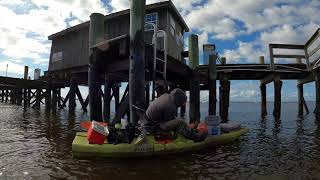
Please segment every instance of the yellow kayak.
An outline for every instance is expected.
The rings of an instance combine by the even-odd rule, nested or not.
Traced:
[[[166,144],[156,142],[153,136],[148,136],[145,142],[136,144],[119,144],[115,145],[106,143],[101,145],[89,144],[87,138],[87,132],[78,132],[72,144],[72,148],[73,156],[78,158],[89,157],[112,157],[119,158],[148,156],[152,156],[170,154],[189,151],[193,151],[205,148],[209,146],[217,146],[229,143],[238,139],[249,131],[247,128],[242,128],[237,130],[222,134],[218,136],[208,136],[204,141],[200,142],[195,142],[191,140],[187,139],[182,136],[178,136],[174,141]]]

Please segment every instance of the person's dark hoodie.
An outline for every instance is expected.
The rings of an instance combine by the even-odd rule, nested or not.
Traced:
[[[153,124],[160,124],[174,119],[177,114],[178,107],[182,106],[187,100],[187,97],[184,92],[180,89],[176,88],[177,89],[172,90],[170,94],[164,94],[151,103],[146,111],[146,115],[149,121]]]

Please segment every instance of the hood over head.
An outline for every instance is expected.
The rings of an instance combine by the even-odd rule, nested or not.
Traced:
[[[176,105],[180,107],[181,106],[185,104],[187,100],[187,96],[186,95],[181,89],[177,88],[173,90],[172,90],[170,94],[170,96],[173,101]]]

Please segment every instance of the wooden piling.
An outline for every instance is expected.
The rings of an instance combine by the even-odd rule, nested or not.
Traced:
[[[225,65],[226,63],[226,58],[225,57],[221,57],[220,59],[221,61],[221,65]]]
[[[304,95],[303,94],[304,92],[303,87],[303,83],[299,83],[299,80],[298,82],[297,88],[298,92],[298,116],[301,117],[303,116],[304,112],[303,112],[305,107],[305,109],[307,114],[309,113],[309,110],[306,103],[304,99]],[[296,63],[302,63],[302,62],[301,58],[296,58]]]
[[[189,64],[190,68],[195,69],[199,66],[199,54],[198,39],[198,35],[194,34],[191,34],[189,37],[188,41],[189,47]]]
[[[57,91],[58,100],[58,104],[57,104],[60,109],[61,106],[62,99],[61,94],[61,88],[58,88]]]
[[[22,88],[18,88],[17,90],[16,88],[16,99],[17,101],[16,102],[18,106],[22,106],[22,101],[23,97],[22,99],[23,93],[22,92]]]
[[[31,103],[31,97],[32,89],[27,89],[28,93],[27,91],[27,106],[30,107]]]
[[[1,102],[4,102],[5,98],[5,93],[6,93],[5,89],[2,89],[1,92],[2,92],[1,95]]]
[[[209,110],[208,108],[209,115],[216,115],[216,101],[217,103],[216,96],[216,81],[217,77],[216,64],[216,55],[214,54],[210,55],[209,56],[209,61],[208,78],[209,96]]]
[[[41,89],[36,89],[36,98],[34,107],[37,109],[40,109],[41,97],[41,91],[42,93]]]
[[[52,112],[56,112],[57,108],[58,98],[58,92],[57,88],[53,88],[52,91],[52,105],[51,106]]]
[[[105,31],[105,26],[104,22],[105,16],[102,14],[96,13],[94,13],[90,15],[90,19],[89,42],[89,70],[88,75],[89,97],[90,118],[91,122],[93,120],[101,122],[103,120],[102,115],[101,86],[101,82],[100,78],[101,74],[101,70],[99,66],[99,61],[101,57],[100,53],[101,53],[99,49],[93,47],[97,44],[103,41],[104,41]]]
[[[110,102],[112,98],[111,94],[112,84],[111,80],[109,79],[107,75],[106,75],[105,79],[104,88],[104,96],[103,101],[104,99],[103,104],[104,102],[103,111],[103,118],[105,122],[109,122],[110,120],[110,110],[111,106]]]
[[[145,15],[145,0],[136,1],[132,0],[130,2],[130,55],[129,62],[130,60],[129,77],[129,97],[130,107],[129,105],[130,111],[130,121],[135,125],[138,120],[140,112],[141,111],[134,107],[137,107],[141,109],[145,109],[145,57],[144,35]]]
[[[266,82],[262,80],[260,82],[261,101],[261,118],[265,118],[263,117],[267,116],[267,105],[266,90]],[[264,56],[259,56],[259,63],[261,64],[265,64],[265,61]]]
[[[222,122],[227,122],[228,120],[229,103],[230,89],[230,82],[225,74],[220,81],[219,93],[220,99],[219,97],[220,102],[219,103],[220,111],[220,115]]]
[[[12,104],[16,104],[16,98],[15,93],[16,95],[15,90],[13,87],[12,89],[10,89],[8,96],[10,99],[10,103]]]
[[[281,82],[280,77],[276,76],[274,79],[274,109],[273,113],[275,120],[280,120],[281,112],[281,96],[282,80]]]
[[[26,88],[24,88],[23,91],[23,100],[24,108],[25,110],[28,106],[28,95],[27,97],[28,93],[28,89]]]
[[[5,91],[6,92],[5,95],[5,101],[7,104],[8,101],[9,96],[8,98],[9,95],[9,91],[7,87]]]
[[[70,112],[74,112],[76,107],[76,89],[77,87],[76,80],[73,76],[70,81],[70,88],[69,93],[70,91],[69,102],[69,110]]]
[[[298,116],[301,116],[299,117],[303,116],[303,84],[299,84],[297,85],[298,93]]]
[[[259,56],[259,63],[261,64],[265,64],[265,61],[264,56]]]
[[[189,65],[192,70],[193,68],[193,70],[190,83],[190,98],[189,107],[190,105],[189,112],[189,119],[190,123],[196,122],[200,121],[200,73],[198,69],[199,63],[199,53],[198,40],[198,36],[194,34],[191,34],[188,39],[189,45]]]
[[[46,110],[50,110],[51,108],[51,99],[52,101],[51,96],[51,85],[49,81],[46,87],[45,98],[45,106]]]
[[[261,117],[264,118],[267,114],[267,106],[266,91],[266,84],[262,83],[260,84],[261,100]]]

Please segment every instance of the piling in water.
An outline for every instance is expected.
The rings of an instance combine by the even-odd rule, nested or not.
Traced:
[[[90,116],[90,120],[101,121],[102,121],[102,113],[101,90],[101,83],[100,78],[101,74],[101,70],[99,66],[99,61],[101,57],[100,50],[96,48],[93,48],[95,45],[103,41],[104,41],[104,35],[105,31],[104,28],[104,18],[105,18],[103,14],[95,13],[94,13],[90,15],[90,19],[89,42],[89,69],[88,76],[89,96]]]
[[[189,118],[191,123],[195,122],[200,120],[200,73],[198,68],[199,64],[199,53],[198,40],[198,36],[194,34],[190,34],[188,42],[189,42],[189,64],[191,69],[193,70],[191,75],[190,88],[190,100],[189,107],[190,105],[189,112]]]
[[[145,109],[145,57],[144,36],[145,14],[145,0],[130,0],[130,55],[129,59],[130,63],[129,72],[129,98],[130,106],[129,104],[130,112],[130,121],[135,125],[138,120],[138,113],[141,111],[134,107],[137,107],[141,109]]]

